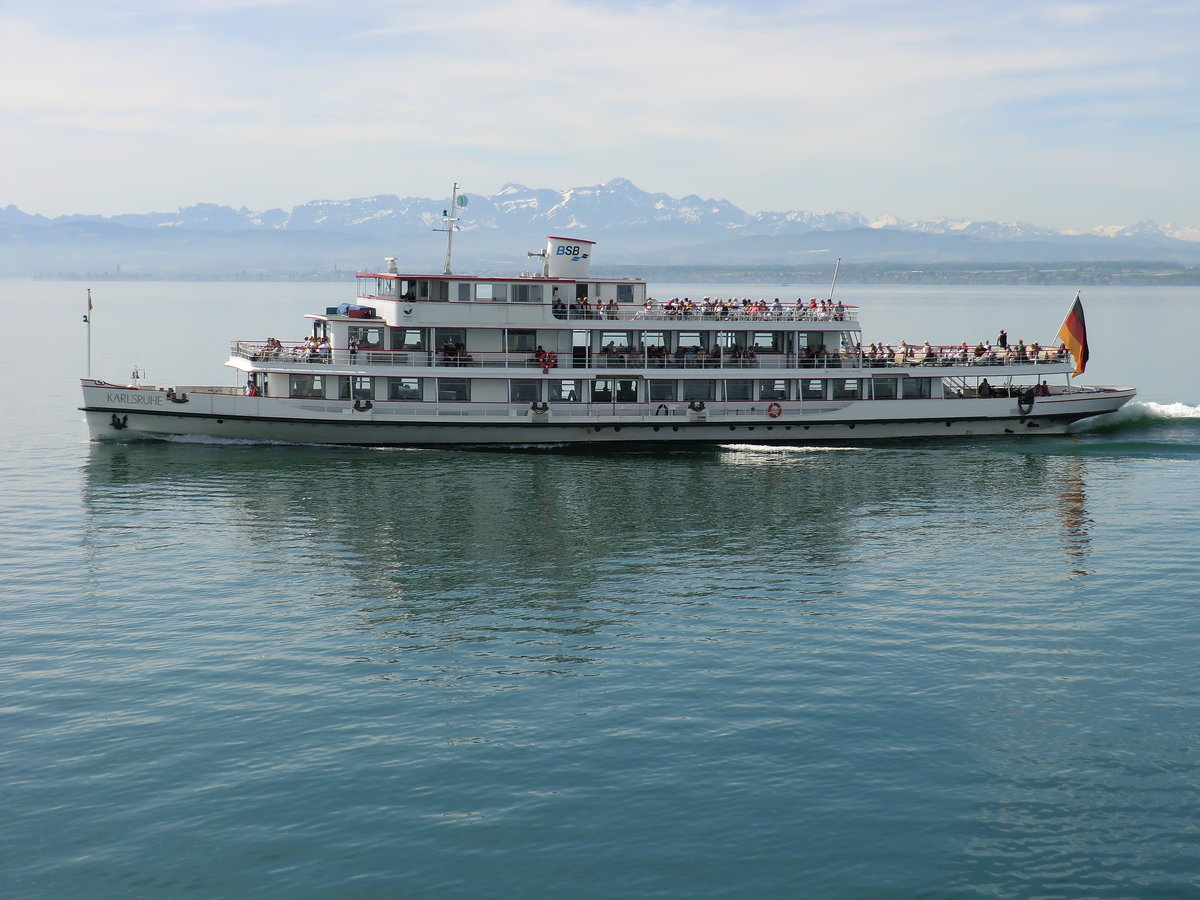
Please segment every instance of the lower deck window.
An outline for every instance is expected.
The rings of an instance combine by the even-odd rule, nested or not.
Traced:
[[[832,379],[832,398],[836,400],[849,399],[860,399],[862,395],[861,383],[859,379]]]
[[[825,399],[825,381],[820,379],[801,379],[799,383],[800,387],[800,397],[804,400],[821,400]]]
[[[873,398],[878,400],[889,399],[896,399],[897,395],[896,378],[874,378],[872,381],[872,394]]]
[[[374,400],[374,378],[362,376],[339,376],[339,398],[345,400]]]
[[[532,379],[514,379],[509,382],[509,396],[511,402],[539,402],[539,381]]]
[[[753,381],[749,380],[730,380],[725,382],[725,399],[728,401],[749,401],[752,399],[753,387]]]
[[[787,382],[783,380],[764,380],[760,382],[759,393],[759,400],[768,401],[776,401],[788,399],[787,395],[788,393]]]
[[[325,394],[324,376],[318,375],[291,375],[289,381],[289,396],[295,398],[323,398]]]
[[[577,380],[553,380],[548,383],[548,400],[560,402],[579,402],[583,395],[581,383]]]
[[[438,378],[437,383],[437,397],[439,401],[470,401],[470,381],[466,379],[452,379]]]
[[[417,378],[387,378],[388,400],[422,400],[421,380]]]
[[[902,383],[903,399],[926,399],[932,397],[932,386],[934,379],[930,378],[903,378]]]
[[[715,399],[715,390],[716,382],[709,380],[699,380],[682,382],[682,399],[688,401],[711,401]]]
[[[650,402],[660,402],[675,401],[677,398],[677,386],[674,381],[660,380],[650,380],[648,384],[649,397],[648,398]]]

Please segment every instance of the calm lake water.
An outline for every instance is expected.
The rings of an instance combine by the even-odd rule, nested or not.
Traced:
[[[1138,385],[1141,396],[1120,415],[1062,437],[815,450],[744,445],[654,452],[512,453],[166,443],[116,446],[86,442],[76,381],[86,368],[83,283],[0,282],[11,331],[0,482],[0,735],[0,898],[757,897],[1200,897],[1199,677],[1200,359],[1190,346],[1200,326],[1197,289],[1085,290],[1093,360],[1083,382]],[[222,366],[231,339],[299,338],[305,314],[351,298],[347,284],[94,284],[93,374],[117,382],[138,366],[152,384],[234,383]],[[1075,292],[1008,288],[869,288],[845,285],[841,299],[862,305],[866,340],[948,343],[996,336],[1051,342]],[[822,296],[817,286],[672,286],[655,295]]]

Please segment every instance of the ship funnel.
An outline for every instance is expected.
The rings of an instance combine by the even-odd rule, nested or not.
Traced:
[[[548,236],[546,254],[546,273],[549,278],[583,279],[587,277],[591,256],[595,242],[583,239]]]

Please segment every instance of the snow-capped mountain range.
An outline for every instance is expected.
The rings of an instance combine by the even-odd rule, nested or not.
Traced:
[[[747,213],[726,200],[645,192],[623,177],[603,184],[559,190],[508,184],[492,196],[467,193],[468,205],[460,211],[458,252],[476,264],[537,247],[545,233],[565,233],[600,241],[604,260],[613,262],[788,264],[815,252],[832,252],[861,261],[906,260],[917,262],[1151,259],[1200,264],[1200,226],[1181,227],[1144,221],[1128,225],[1098,226],[1083,232],[1062,232],[1028,223],[939,218],[912,222],[891,215],[870,219],[859,213],[794,211]],[[132,213],[110,216],[69,215],[52,218],[0,206],[0,271],[12,270],[15,259],[29,261],[33,247],[52,253],[54,245],[67,244],[76,252],[101,249],[126,257],[125,267],[151,263],[156,246],[180,259],[195,257],[194,265],[289,265],[324,246],[314,263],[353,266],[376,260],[358,258],[357,253],[411,257],[413,263],[436,260],[441,246],[430,230],[440,227],[450,198],[416,198],[382,194],[346,200],[316,200],[291,208],[260,211],[201,203],[171,212]],[[245,252],[232,252],[234,237]]]

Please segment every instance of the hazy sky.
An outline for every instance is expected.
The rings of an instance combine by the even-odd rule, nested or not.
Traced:
[[[455,179],[470,192],[492,194],[508,182],[562,189],[626,176],[646,191],[724,198],[749,211],[793,209],[1026,221],[1065,229],[1141,220],[1200,226],[1200,4],[1197,0],[1063,3],[1016,0],[769,0],[605,2],[601,0],[391,0],[2,0],[0,9],[0,203],[45,214],[167,211],[201,201],[261,209],[383,193],[443,197]]]

